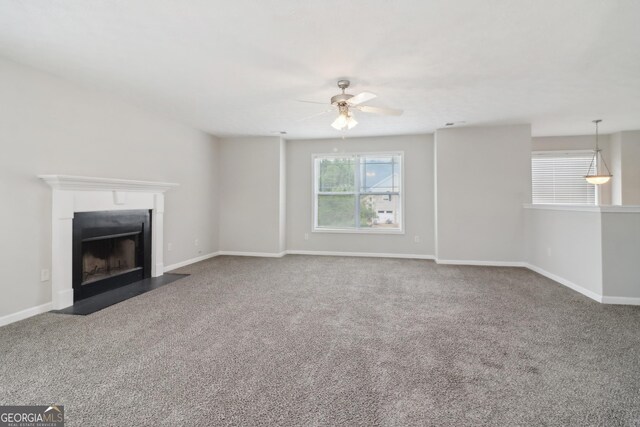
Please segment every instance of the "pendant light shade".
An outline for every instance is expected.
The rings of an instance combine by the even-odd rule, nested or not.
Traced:
[[[601,149],[599,148],[598,139],[599,136],[598,131],[598,126],[602,119],[592,120],[595,124],[596,129],[595,134],[596,137],[595,142],[595,148],[593,157],[590,164],[589,169],[585,178],[589,184],[600,185],[609,182],[612,176],[601,153]],[[606,174],[598,174],[599,165],[603,165],[606,170]]]
[[[591,184],[598,185],[607,183],[611,178],[611,175],[587,175],[589,176],[585,176],[586,180]]]

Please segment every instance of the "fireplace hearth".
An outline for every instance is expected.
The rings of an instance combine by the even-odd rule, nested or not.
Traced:
[[[76,214],[73,220],[73,278],[74,302],[104,292],[147,278],[151,277],[151,228],[150,213],[147,209],[126,211],[80,212]]]

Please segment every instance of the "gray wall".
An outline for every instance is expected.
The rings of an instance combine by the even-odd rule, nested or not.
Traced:
[[[172,251],[164,251],[165,266],[217,251],[217,176],[216,171],[217,143],[214,137],[169,120],[124,104],[106,95],[83,89],[60,79],[8,61],[0,60],[0,99],[4,107],[0,116],[0,139],[3,145],[0,160],[0,194],[2,198],[0,217],[2,244],[0,251],[0,270],[4,274],[0,284],[0,317],[51,301],[51,282],[40,282],[40,269],[51,268],[51,188],[37,178],[36,174],[61,174],[176,182],[182,186],[166,193],[165,244],[172,243]]]
[[[266,253],[274,254],[282,252],[281,243],[284,239],[280,228],[283,223],[281,207],[285,203],[280,199],[285,197],[281,192],[281,179],[285,179],[281,169],[281,161],[284,161],[284,145],[280,137],[241,137],[220,139],[220,155],[219,159],[220,179],[219,206],[220,212],[219,221],[220,251]]]
[[[611,165],[611,172],[613,176],[611,180],[611,204],[616,205],[622,205],[622,170],[621,147],[621,133],[612,134],[610,138]]]
[[[602,212],[597,208],[576,208],[541,206],[531,205],[526,211],[526,234],[525,239],[527,248],[526,259],[529,264],[562,280],[567,281],[590,292],[590,296],[597,299],[604,298],[604,302],[615,303],[628,303],[627,298],[640,299],[640,219],[640,212]]]
[[[286,141],[281,138],[279,145],[280,156],[279,163],[279,251],[282,252],[286,250],[286,187],[287,183],[286,178],[287,178],[286,171]]]
[[[611,297],[640,298],[640,213],[626,213],[608,212],[602,214],[602,262],[604,295]]]
[[[613,176],[612,181],[612,204],[619,205],[640,205],[640,131],[623,131],[611,135],[612,172]]]
[[[526,261],[532,265],[581,287],[597,295],[602,295],[603,291],[602,280],[602,239],[601,214],[597,212],[562,210],[553,210],[538,208],[525,209],[526,221]]]
[[[523,260],[523,243],[524,225],[522,205],[531,201],[531,134],[529,125],[513,125],[515,126],[472,127],[445,129],[436,132],[436,189],[437,257],[441,260],[470,261],[519,262]]]
[[[277,254],[284,250],[385,253],[429,256],[436,255],[443,260],[503,262],[531,260],[523,254],[524,230],[522,204],[530,202],[530,130],[529,125],[449,129],[437,131],[435,144],[433,135],[392,136],[387,137],[284,141],[279,137],[217,139],[207,134],[47,74],[0,59],[0,95],[5,108],[0,116],[0,135],[4,151],[0,159],[0,194],[4,203],[0,213],[3,243],[0,255],[0,267],[5,275],[0,283],[0,316],[46,303],[51,299],[51,282],[40,282],[40,269],[51,267],[51,189],[35,177],[39,174],[64,174],[175,182],[182,185],[166,194],[165,243],[173,248],[164,254],[166,266],[220,250]],[[405,235],[385,235],[312,233],[312,205],[311,156],[315,153],[388,151],[398,150],[405,153]],[[632,145],[620,161],[627,174],[629,200],[640,200],[638,145]],[[535,149],[591,148],[592,137],[534,138]],[[615,255],[620,252],[614,245],[605,248],[613,289],[628,294],[627,290],[616,288]],[[622,226],[617,221],[603,224],[614,235],[628,229],[637,230],[636,222]],[[628,144],[640,142],[639,132],[622,132]],[[537,228],[547,230],[562,224],[542,224],[544,214],[539,215]]]
[[[640,205],[640,131],[626,131],[620,133],[620,173],[621,177],[620,200],[622,205]]]
[[[314,140],[297,140],[287,141],[287,249],[292,250],[381,253],[433,255],[435,250],[434,232],[433,135],[414,135],[381,137]],[[405,235],[374,234],[312,233],[312,154],[343,152],[374,152],[376,151],[404,151],[404,159]],[[415,236],[419,237],[419,242],[415,243]],[[310,237],[305,241],[305,232]]]

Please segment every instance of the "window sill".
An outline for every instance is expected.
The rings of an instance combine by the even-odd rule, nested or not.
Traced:
[[[390,235],[404,235],[405,233],[404,229],[346,229],[339,229],[319,228],[315,228],[311,231],[314,233],[322,233],[345,234],[369,234],[373,235],[377,234]]]
[[[526,209],[554,210],[565,211],[601,212],[608,213],[635,213],[640,212],[640,206],[622,205],[623,206],[613,205],[578,205],[556,204],[525,204],[522,206]]]

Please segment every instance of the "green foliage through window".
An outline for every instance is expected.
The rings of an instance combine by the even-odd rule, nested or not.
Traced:
[[[355,188],[354,177],[355,166],[354,159],[349,158],[345,159],[338,158],[334,159],[324,159],[320,160],[319,171],[319,192],[353,192]]]

